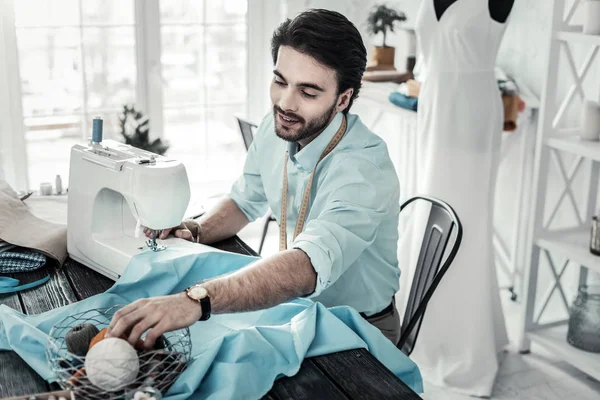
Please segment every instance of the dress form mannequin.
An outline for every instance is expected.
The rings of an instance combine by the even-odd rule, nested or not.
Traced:
[[[496,21],[500,23],[505,23],[507,20],[514,4],[514,0],[489,0],[488,6],[489,8],[491,18]]]
[[[490,396],[498,369],[498,354],[508,342],[500,300],[493,251],[493,204],[503,125],[502,104],[494,72],[497,53],[514,0],[423,0],[416,21],[416,29],[425,75],[419,97],[417,146],[418,168],[418,193],[439,198],[450,203],[463,223],[464,235],[458,254],[429,302],[412,357],[420,367],[426,382],[472,396]],[[418,241],[422,236],[417,233],[414,237]]]
[[[491,18],[496,21],[502,23],[506,22],[514,3],[514,0],[488,0],[488,6]],[[461,0],[434,0],[434,5],[436,13],[436,16],[439,21],[446,10],[449,7],[454,3]]]

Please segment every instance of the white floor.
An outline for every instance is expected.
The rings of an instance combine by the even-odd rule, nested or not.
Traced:
[[[499,372],[491,399],[496,400],[600,400],[600,383],[565,362],[553,358],[541,349],[533,347],[531,354],[521,355],[513,349],[507,350]],[[509,300],[507,291],[502,291],[501,295],[510,338],[515,338],[518,327],[517,322],[519,317],[517,304]],[[421,396],[427,400],[468,400],[473,398],[468,396],[460,395],[428,384],[425,376],[425,393]],[[240,233],[240,237],[254,249],[258,250],[264,220],[260,220],[251,224]],[[278,250],[278,228],[276,224],[271,224],[262,254],[264,256],[272,254]]]

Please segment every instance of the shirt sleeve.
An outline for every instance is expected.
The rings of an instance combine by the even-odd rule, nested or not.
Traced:
[[[317,274],[317,282],[315,290],[309,297],[317,296],[325,289],[331,285],[352,265],[365,249],[374,242],[381,222],[387,216],[392,215],[390,207],[395,207],[395,213],[399,213],[399,186],[396,174],[391,172],[393,167],[382,169],[372,162],[358,157],[350,157],[342,160],[331,167],[319,188],[312,206],[313,209],[321,210],[316,217],[310,219],[302,233],[297,236],[291,247],[300,249],[308,255]]]
[[[261,174],[258,154],[260,150],[261,140],[263,133],[272,124],[267,115],[262,121],[257,131],[253,141],[248,150],[242,175],[236,181],[233,185],[228,195],[246,216],[250,222],[265,215],[268,209],[268,202],[265,193]]]

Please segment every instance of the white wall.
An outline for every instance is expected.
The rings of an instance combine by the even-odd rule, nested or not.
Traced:
[[[379,35],[375,37],[370,36],[367,32],[366,21],[368,13],[374,5],[382,3],[381,1],[373,0],[305,0],[301,1],[293,0],[286,1],[294,6],[289,8],[292,13],[285,14],[291,17],[307,8],[324,8],[340,12],[353,22],[361,34],[368,52],[369,60],[371,55],[373,47],[381,45],[382,37]],[[405,30],[414,28],[414,20],[421,0],[392,0],[384,3],[389,6],[403,12],[407,15],[407,21],[403,23],[399,23],[396,32],[389,34],[385,44],[396,47],[395,62],[396,69],[404,70],[407,54],[406,48],[410,46],[410,40]]]
[[[249,0],[248,15],[248,40],[249,44],[248,55],[248,87],[249,93],[248,118],[257,123],[261,121],[265,114],[271,107],[269,92],[269,86],[272,75],[273,65],[270,48],[270,42],[274,29],[280,24],[284,17],[282,3],[278,0]]]

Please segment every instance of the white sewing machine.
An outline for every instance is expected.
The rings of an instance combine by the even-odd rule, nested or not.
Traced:
[[[67,218],[68,252],[71,258],[115,280],[123,273],[132,256],[144,251],[152,251],[148,246],[162,246],[145,237],[140,225],[156,230],[160,230],[180,225],[190,201],[190,189],[185,166],[178,161],[111,140],[86,145],[74,145],[71,150],[68,198],[68,214]],[[171,238],[166,243],[174,243],[183,239]]]

